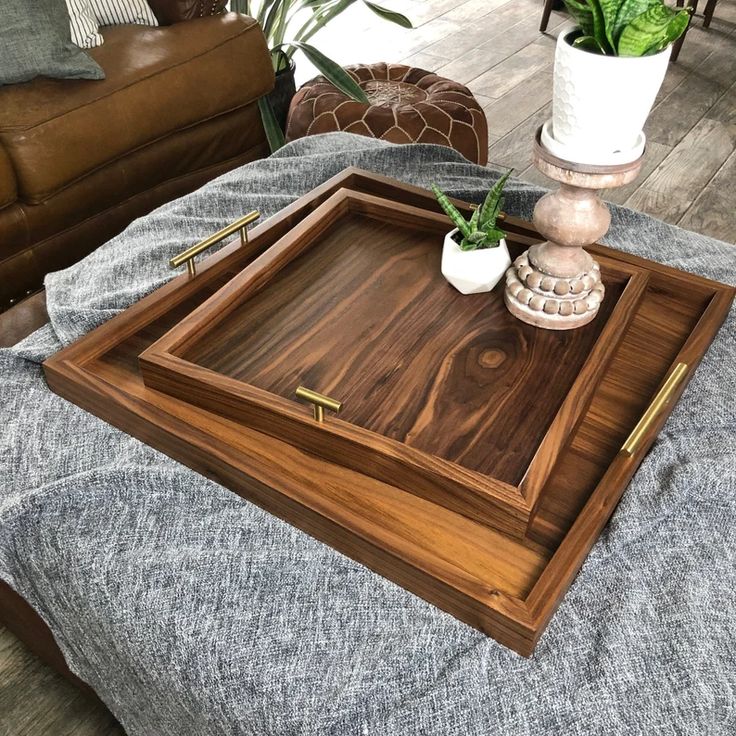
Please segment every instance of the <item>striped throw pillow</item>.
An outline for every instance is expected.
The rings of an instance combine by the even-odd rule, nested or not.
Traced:
[[[128,24],[137,24],[153,26],[159,25],[157,19],[146,0],[87,0],[100,26],[110,26]]]
[[[93,48],[99,46],[103,43],[103,39],[99,31],[97,19],[89,4],[89,0],[66,0],[70,21],[71,39],[74,44],[79,47],[84,49]]]

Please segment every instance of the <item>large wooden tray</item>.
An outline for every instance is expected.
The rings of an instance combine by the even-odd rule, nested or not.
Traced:
[[[145,384],[276,437],[327,460],[350,467],[517,536],[523,536],[557,456],[587,405],[620,341],[647,284],[647,271],[607,258],[601,259],[608,295],[595,322],[565,335],[535,328],[514,318],[504,306],[502,282],[489,294],[463,296],[444,280],[440,271],[441,244],[448,227],[446,216],[365,193],[341,189],[139,357]],[[342,417],[319,422],[294,397],[300,384],[343,401]],[[513,258],[529,244],[510,236]]]
[[[249,245],[230,244],[202,263],[196,276],[182,275],[50,359],[43,366],[52,390],[294,524],[526,656],[531,651],[728,311],[734,289],[597,245],[590,248],[597,259],[611,259],[647,273],[649,279],[621,340],[574,427],[567,434],[523,536],[502,531],[425,497],[324,458],[223,415],[145,386],[139,368],[139,356],[196,309],[342,187],[432,212],[438,211],[430,193],[351,168],[253,230]],[[517,247],[539,239],[529,224],[509,216],[505,224]]]

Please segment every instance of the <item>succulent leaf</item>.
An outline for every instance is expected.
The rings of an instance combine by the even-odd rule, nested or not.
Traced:
[[[662,0],[624,0],[619,9],[614,21],[611,36],[614,48],[618,49],[618,44],[622,31],[629,23],[655,5],[662,5]]]
[[[691,16],[690,7],[682,11],[677,12],[668,25],[666,30],[665,37],[658,47],[653,47],[649,49],[647,53],[653,53],[664,49],[678,39],[686,30],[690,22]]]
[[[486,233],[486,243],[492,243],[497,244],[500,240],[506,237],[506,232],[498,228],[493,228],[492,230]]]
[[[586,50],[605,55],[605,49],[602,48],[597,40],[594,36],[584,35],[575,39],[572,45],[577,48],[581,48]]]
[[[651,7],[633,20],[624,28],[619,39],[618,48],[618,55],[638,57],[663,48],[682,33],[685,29],[689,20],[689,12],[684,10],[679,12],[673,10],[667,6],[660,4]]]
[[[662,50],[682,35],[687,27],[692,8],[674,9],[664,4],[663,0],[564,0],[566,7],[583,32],[573,42],[574,46],[596,53],[624,56],[642,56]]]
[[[590,8],[584,0],[563,0],[568,11],[575,21],[581,28],[584,35],[593,36],[594,32],[593,14]]]
[[[480,208],[480,219],[479,226],[481,230],[487,231],[489,227],[494,227],[502,205],[503,188],[505,184],[512,172],[511,169],[496,182],[487,195],[483,204]]]
[[[470,238],[473,232],[470,225],[456,207],[452,203],[449,199],[434,183],[431,188],[440,206],[452,222],[462,235],[464,240]]]
[[[606,28],[604,16],[600,4],[600,0],[586,0],[592,14],[593,26],[593,34],[592,34],[605,54],[612,53],[613,51],[608,42],[606,35]]]
[[[489,192],[483,204],[474,210],[469,222],[465,220],[463,216],[444,193],[435,185],[430,186],[441,207],[451,220],[462,236],[459,246],[464,251],[488,248],[497,246],[500,239],[505,237],[505,232],[497,227],[496,222],[503,203],[503,187],[513,170],[509,170],[495,184]]]
[[[478,230],[478,226],[480,215],[480,207],[474,208],[474,210],[469,223],[471,230],[475,231]]]
[[[482,228],[482,229],[486,234],[493,231],[497,228],[497,219],[500,212],[503,206],[504,198],[502,195],[495,204],[491,215],[488,219],[486,223]]]
[[[606,38],[611,49],[615,48],[614,38],[613,37],[616,19],[621,7],[628,0],[598,0],[600,8],[602,13]]]

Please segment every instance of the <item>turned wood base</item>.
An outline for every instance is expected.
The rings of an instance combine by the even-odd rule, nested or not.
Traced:
[[[557,277],[543,271],[533,257],[540,246],[533,246],[530,250],[518,257],[506,273],[505,303],[511,313],[524,322],[548,329],[571,329],[583,326],[595,318],[605,293],[605,288],[601,280],[599,264],[590,257],[590,270],[569,278]]]
[[[643,159],[620,165],[592,167],[558,159],[541,144],[540,129],[537,133],[534,151],[534,164],[544,175],[560,183],[559,189],[545,195],[538,201],[533,214],[534,226],[548,241],[533,246],[519,257],[506,272],[505,302],[510,312],[522,321],[544,329],[561,330],[578,328],[593,320],[605,295],[599,266],[584,249],[604,236],[610,225],[610,212],[599,196],[599,190],[625,185],[637,177]]]

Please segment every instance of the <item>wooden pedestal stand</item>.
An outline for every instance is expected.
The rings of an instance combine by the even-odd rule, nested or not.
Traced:
[[[583,248],[598,241],[608,230],[611,218],[607,206],[600,200],[599,191],[628,184],[638,176],[643,157],[629,163],[612,166],[588,166],[562,160],[551,154],[540,142],[541,127],[536,136],[534,151],[534,164],[544,175],[560,183],[560,188],[543,196],[536,205],[533,216],[534,227],[548,240],[530,248],[517,258],[506,274],[505,302],[511,313],[524,322],[547,329],[564,330],[583,326],[595,317],[605,292],[598,263]]]

